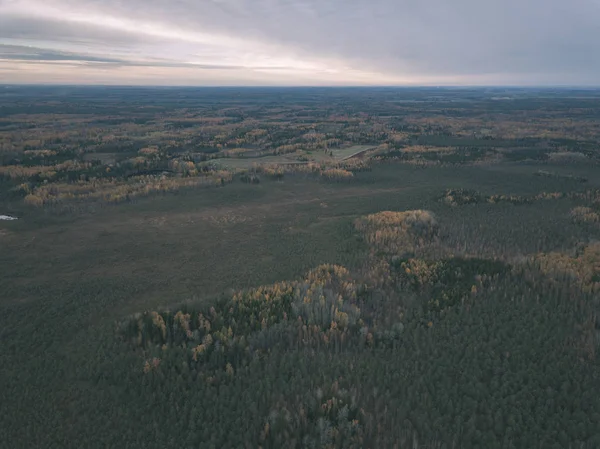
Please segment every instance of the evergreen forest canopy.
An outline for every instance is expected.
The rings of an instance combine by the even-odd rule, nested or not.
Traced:
[[[18,219],[0,221],[0,386],[0,446],[14,448],[120,447],[139,448],[598,448],[600,437],[600,91],[532,89],[245,89],[5,87],[0,92],[0,214]]]

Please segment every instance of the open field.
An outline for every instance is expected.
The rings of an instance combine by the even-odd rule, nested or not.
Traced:
[[[257,165],[272,164],[297,164],[302,163],[295,158],[284,155],[279,156],[269,156],[246,158],[232,158],[212,159],[208,164],[215,164],[230,169],[250,169]]]
[[[360,154],[368,150],[375,148],[375,146],[371,145],[355,145],[347,148],[339,149],[332,150],[333,155],[334,159],[339,160],[344,160],[349,158]]]
[[[115,102],[111,109],[88,92],[86,100],[65,97],[60,111],[40,103],[37,116],[24,106],[28,99],[0,101],[2,156],[0,183],[0,213],[18,220],[0,220],[0,386],[0,441],[15,449],[36,447],[225,448],[339,447],[350,448],[423,447],[441,448],[600,447],[600,399],[596,393],[600,371],[600,157],[588,142],[600,142],[593,119],[577,121],[578,105],[594,118],[595,104],[577,91],[559,99],[517,92],[509,106],[482,93],[468,107],[458,101],[465,93],[448,90],[445,102],[428,100],[431,91],[372,93],[374,100],[365,106],[360,92],[333,89],[306,100],[301,121],[295,118],[304,95],[293,92],[275,108],[247,98],[226,109],[229,93],[203,92],[203,103],[184,97],[185,108],[158,89],[152,101],[137,91],[129,94],[169,117],[161,122],[153,113]],[[340,181],[293,168],[272,174],[249,170],[257,159],[279,167],[302,151],[320,161],[324,169],[348,175]],[[36,192],[73,192],[76,187],[90,192],[40,204],[25,199]],[[261,158],[241,158],[223,154],[229,148],[242,148],[246,138],[263,150]],[[499,117],[507,111],[532,118],[520,129],[505,127]],[[129,192],[118,202],[92,195],[95,189],[125,189]],[[581,127],[581,141],[544,137],[546,125],[573,138],[573,128]],[[471,129],[484,126],[494,134],[492,141],[472,136]],[[374,158],[347,158],[376,144],[379,148]],[[332,100],[347,105],[320,120]],[[14,127],[33,126],[27,142]],[[203,170],[211,161],[229,170]],[[81,137],[93,124],[99,136]],[[106,143],[108,128],[120,137]],[[562,127],[560,114],[574,118]],[[186,183],[203,179],[216,180],[210,184]],[[134,195],[138,186],[157,186]],[[312,141],[313,150],[294,147]],[[191,154],[206,154],[206,160],[196,161]]]
[[[357,145],[346,148],[330,150],[331,155],[320,152],[315,153],[302,151],[287,155],[236,158],[232,157],[211,159],[209,163],[230,169],[251,169],[257,165],[276,164],[281,164],[285,165],[292,164],[301,164],[310,161],[321,163],[327,163],[337,161],[342,161],[361,154],[376,147],[369,145]]]

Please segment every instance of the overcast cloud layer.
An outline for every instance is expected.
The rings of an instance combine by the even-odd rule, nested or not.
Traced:
[[[216,0],[0,0],[0,82],[207,85],[465,85],[600,85],[600,0]]]

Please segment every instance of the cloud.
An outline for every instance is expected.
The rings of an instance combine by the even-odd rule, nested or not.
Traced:
[[[69,23],[62,20],[58,17],[45,17],[18,15],[5,14],[0,16],[0,39],[20,39],[41,42],[61,42],[67,44],[72,43],[76,44],[81,43],[92,45],[131,46],[144,43],[148,38],[143,38],[134,32],[113,30],[108,33],[105,27],[92,24],[76,23]]]
[[[227,70],[243,84],[261,81],[295,84],[598,84],[600,72],[600,3],[596,0],[492,0],[426,0],[140,0],[0,0],[0,44],[38,47],[39,61],[68,60],[129,68],[134,79],[134,68],[156,69],[156,74],[171,70],[164,82],[187,80],[199,85],[208,82],[206,70]],[[123,75],[115,69],[112,75],[107,71],[97,75],[108,79]],[[180,71],[196,70],[197,78],[182,75]],[[15,64],[16,57],[6,58],[2,65]],[[34,61],[35,57],[28,53],[21,61]]]
[[[249,67],[230,65],[216,64],[186,63],[172,61],[164,59],[134,60],[112,58],[72,52],[61,51],[43,48],[15,45],[4,45],[0,44],[0,60],[9,61],[18,61],[22,63],[49,63],[53,62],[68,63],[89,63],[97,66],[101,65],[139,67],[152,67],[183,68],[209,70],[236,70],[249,69]],[[290,67],[265,66],[267,67],[253,66],[251,69],[264,71],[269,70],[294,70]]]
[[[74,53],[25,46],[9,45],[0,45],[0,60],[7,60],[30,61],[42,62],[59,61],[82,61],[89,62],[112,63],[122,63],[123,61],[117,59],[104,57],[97,57]]]

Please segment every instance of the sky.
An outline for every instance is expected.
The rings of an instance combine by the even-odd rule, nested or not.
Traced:
[[[600,0],[0,0],[0,83],[239,86],[320,85],[504,85],[541,86],[545,85],[600,86]]]

